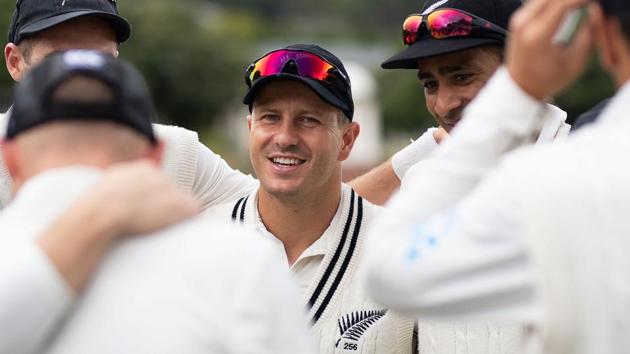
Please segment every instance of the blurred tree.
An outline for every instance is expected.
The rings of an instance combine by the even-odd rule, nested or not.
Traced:
[[[423,90],[413,70],[389,70],[381,72],[378,78],[381,95],[381,101],[384,119],[385,133],[404,133],[414,138],[418,136],[429,127],[435,125],[435,121],[426,108],[425,105]]]
[[[121,3],[121,13],[128,18],[133,25],[133,36],[121,49],[121,55],[139,67],[146,77],[155,99],[161,117],[165,122],[177,124],[195,130],[210,124],[212,120],[224,107],[226,103],[233,101],[239,89],[234,78],[242,76],[242,63],[230,42],[229,34],[215,34],[203,26],[203,17],[211,15],[200,12],[199,2],[186,0],[182,0],[175,2],[167,0],[135,0]]]
[[[12,87],[13,87],[13,81],[4,67],[4,65],[2,65],[0,76],[0,111],[4,112],[10,104]],[[0,38],[2,39],[1,43],[5,43],[7,37],[8,29],[10,25],[12,13],[15,6],[15,0],[0,0],[0,33],[4,34]]]
[[[613,95],[615,91],[614,85],[610,79],[601,68],[596,58],[593,58],[587,70],[582,76],[578,82],[567,91],[557,98],[556,104],[568,113],[568,122],[572,124],[579,115],[587,111],[605,98]]]
[[[134,0],[119,1],[121,13],[129,19],[135,28],[132,39],[121,47],[121,55],[136,64],[145,75],[154,95],[162,119],[193,129],[204,130],[216,116],[238,102],[244,90],[243,69],[268,43],[284,44],[288,41],[320,41],[324,38],[340,43],[362,42],[378,46],[400,48],[400,28],[402,19],[408,14],[420,11],[421,2],[399,2],[387,0],[333,0],[318,2],[303,0]],[[423,91],[410,71],[379,71],[379,81],[386,132],[402,132],[416,135],[434,122],[424,107]],[[613,93],[613,86],[594,61],[586,73],[574,87],[558,98],[557,103],[573,119],[603,98]],[[5,70],[0,70],[0,108],[5,108],[9,103],[12,81]],[[15,0],[0,0],[0,28],[8,29]]]

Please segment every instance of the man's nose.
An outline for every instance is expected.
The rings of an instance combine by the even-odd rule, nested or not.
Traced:
[[[292,121],[288,119],[284,119],[279,125],[274,135],[274,143],[280,147],[294,146],[298,144],[299,140],[298,128],[294,125]]]
[[[438,92],[435,103],[434,108],[435,113],[440,117],[445,117],[449,115],[451,111],[458,109],[462,105],[462,100],[456,93],[451,90],[445,89],[440,89]]]

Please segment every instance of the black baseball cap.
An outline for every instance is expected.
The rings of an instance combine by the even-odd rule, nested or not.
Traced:
[[[101,18],[107,21],[115,31],[118,43],[126,41],[131,36],[131,26],[127,20],[119,15],[117,7],[117,0],[17,0],[8,34],[8,42],[17,44],[23,39],[60,24],[84,16],[93,16]]]
[[[418,69],[418,60],[424,58],[456,52],[486,45],[496,45],[503,46],[505,42],[505,37],[486,31],[474,31],[468,36],[434,39],[427,30],[421,30],[417,41],[412,46],[407,46],[404,50],[385,61],[381,66],[385,69]],[[507,30],[511,16],[522,4],[522,0],[427,0],[419,14],[427,15],[439,9],[448,8],[461,10],[482,18],[502,28]]]
[[[351,89],[351,84],[349,76],[341,60],[333,54],[320,46],[312,44],[294,44],[281,49],[296,51],[303,51],[311,53],[323,59],[333,66],[342,74],[338,76],[339,82],[325,82],[300,76],[298,72],[292,69],[290,65],[286,65],[282,73],[268,76],[256,79],[251,85],[242,102],[249,106],[251,112],[256,95],[263,86],[270,82],[282,79],[299,81],[303,83],[313,90],[318,96],[328,103],[344,112],[351,122],[353,118],[354,106]],[[264,55],[264,57],[275,50]],[[246,82],[250,85],[246,77]]]
[[[152,127],[152,120],[155,116],[154,105],[144,80],[139,72],[130,64],[122,60],[117,60],[113,56],[96,51],[84,50],[72,50],[64,52],[58,52],[49,56],[39,65],[35,67],[15,86],[12,111],[9,118],[5,139],[10,140],[31,129],[53,121],[80,120],[108,121],[126,126],[155,143],[156,139]],[[113,100],[102,100],[90,101],[55,98],[54,93],[72,78],[83,77],[96,80],[108,87],[113,95]]]
[[[610,15],[615,15],[622,14],[627,16],[630,12],[630,2],[627,0],[599,0],[605,12]]]

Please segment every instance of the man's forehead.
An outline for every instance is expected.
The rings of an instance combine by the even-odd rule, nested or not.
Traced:
[[[426,73],[440,72],[446,69],[450,69],[458,67],[469,67],[475,65],[484,58],[484,52],[478,48],[474,48],[457,52],[426,58],[418,60],[419,72],[421,73],[428,72]]]
[[[458,66],[464,66],[472,64],[482,56],[482,52],[474,49],[469,49],[453,53],[445,54],[418,60],[418,66],[420,71],[437,69],[445,67]]]
[[[275,80],[264,85],[257,94],[254,100],[254,108],[257,106],[266,108],[288,102],[300,103],[302,110],[309,111],[324,112],[322,111],[337,109],[326,102],[321,98],[308,86],[298,81],[290,80]]]

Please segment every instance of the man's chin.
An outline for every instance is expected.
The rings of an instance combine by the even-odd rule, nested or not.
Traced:
[[[298,184],[288,183],[274,183],[266,184],[263,182],[261,182],[261,188],[268,194],[277,198],[290,198],[295,197],[299,195],[301,190]]]

